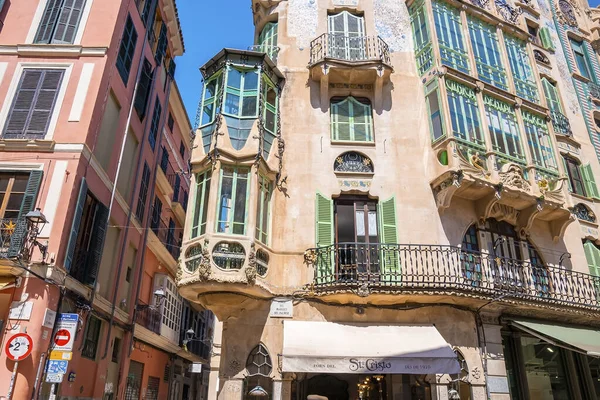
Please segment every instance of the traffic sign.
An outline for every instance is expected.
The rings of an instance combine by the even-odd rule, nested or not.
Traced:
[[[77,329],[78,321],[78,314],[72,314],[62,313],[59,314],[56,328],[57,330],[53,338],[53,346],[52,350],[70,352],[73,350],[74,340]]]
[[[32,339],[28,334],[24,333],[18,333],[9,338],[10,339],[6,342],[5,351],[8,358],[13,361],[19,361],[27,357],[31,354],[33,347],[33,343]]]
[[[46,373],[49,374],[65,374],[67,373],[68,361],[64,360],[48,360],[47,365],[47,369]]]
[[[55,350],[50,352],[49,360],[71,360],[72,358],[72,352],[58,351]]]
[[[54,343],[58,346],[64,346],[68,344],[71,338],[71,336],[70,332],[66,329],[61,329],[56,332],[56,333],[54,337]]]
[[[48,383],[61,383],[64,377],[64,374],[46,374],[46,379],[44,380]]]

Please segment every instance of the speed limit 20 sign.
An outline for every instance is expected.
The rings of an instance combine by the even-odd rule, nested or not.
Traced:
[[[26,358],[31,354],[33,347],[33,343],[32,339],[28,334],[24,333],[17,333],[8,339],[5,348],[5,352],[8,358],[13,361],[19,361]]]

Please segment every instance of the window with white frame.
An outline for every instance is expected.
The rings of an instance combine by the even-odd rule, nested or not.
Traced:
[[[169,339],[174,342],[178,342],[181,326],[181,320],[183,303],[183,299],[179,294],[176,286],[173,280],[166,274],[156,274],[154,277],[154,294],[159,288],[164,291],[165,297],[162,301],[162,314],[161,335]]]

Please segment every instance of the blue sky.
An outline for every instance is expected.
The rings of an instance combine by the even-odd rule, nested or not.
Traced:
[[[192,123],[193,125],[202,87],[202,77],[199,70],[201,66],[225,47],[244,49],[253,44],[254,32],[250,0],[223,0],[214,2],[205,0],[178,0],[177,4],[184,37],[186,51],[184,55],[177,58],[176,80]]]

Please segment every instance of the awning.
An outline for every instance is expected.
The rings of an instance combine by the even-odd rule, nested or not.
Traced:
[[[600,357],[600,331],[581,328],[568,327],[560,325],[553,325],[527,321],[523,320],[513,319],[509,322],[517,328],[541,339],[549,343],[572,350],[596,357]]]
[[[455,353],[434,326],[405,326],[346,324],[312,321],[285,321],[282,361],[282,372],[335,373],[348,373],[352,374],[375,373],[408,374],[455,374],[461,372]]]

